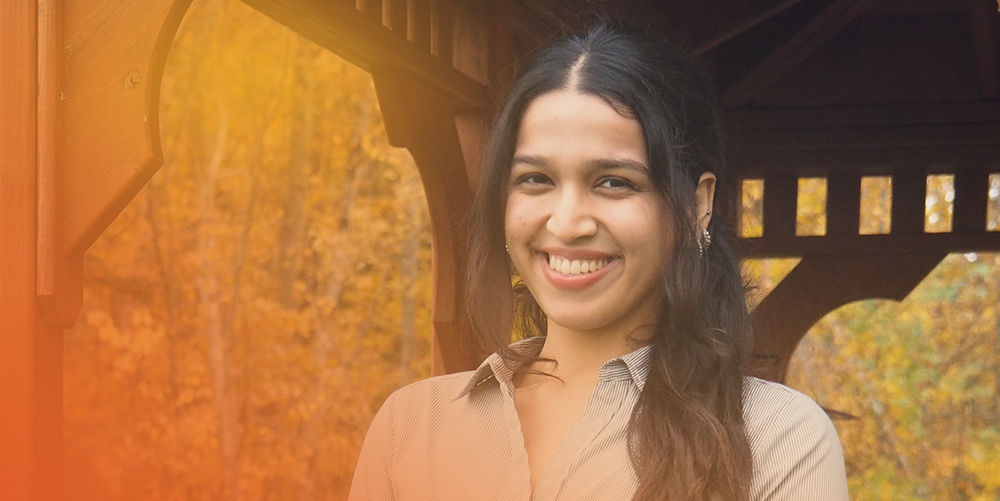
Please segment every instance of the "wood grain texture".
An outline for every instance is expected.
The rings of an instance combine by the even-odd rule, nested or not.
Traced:
[[[760,92],[786,75],[830,38],[873,3],[873,0],[836,0],[789,40],[722,93],[721,100],[724,106],[736,108],[746,105]]]
[[[840,236],[816,236],[741,238],[737,242],[738,253],[741,258],[795,257],[824,256],[871,256],[901,254],[913,254],[969,252],[1000,252],[1000,232],[979,231],[975,233],[893,234],[887,234]]]
[[[469,332],[465,303],[468,238],[464,218],[471,206],[473,194],[468,180],[463,151],[456,123],[456,113],[461,109],[461,103],[404,71],[393,68],[376,69],[372,74],[388,137],[392,146],[408,148],[419,170],[426,195],[434,244],[432,262],[432,319],[434,327],[432,347],[432,373],[439,374],[474,369],[486,354],[473,351],[466,337]]]
[[[34,1],[0,2],[0,499],[7,501],[45,501],[61,499],[62,389],[62,330],[47,326],[41,319],[36,303],[36,132],[36,6]]]
[[[909,255],[904,254],[875,256],[833,256],[809,257],[802,260],[753,311],[755,333],[754,362],[752,371],[756,376],[779,382],[784,380],[790,358],[801,339],[811,327],[830,311],[854,301],[877,298],[901,301],[946,255],[929,253]]]
[[[65,255],[71,258],[82,254],[121,211],[162,164],[158,122],[159,87],[166,56],[178,25],[191,0],[151,0],[140,2],[117,0],[65,0],[64,35],[63,113],[64,141],[61,199],[63,214]]]
[[[241,0],[246,4],[369,72],[378,67],[397,67],[405,70],[452,96],[457,97],[466,107],[477,109],[486,103],[485,87],[440,59],[406,41],[405,22],[405,10],[401,21],[404,27],[401,35],[391,31],[353,7],[348,8],[338,3],[317,2],[308,0]],[[383,4],[382,18],[396,16],[386,9],[390,4]],[[397,7],[397,2],[390,5]]]

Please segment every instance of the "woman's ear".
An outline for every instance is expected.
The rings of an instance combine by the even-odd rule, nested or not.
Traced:
[[[695,195],[697,212],[696,213],[697,229],[699,233],[708,228],[712,216],[716,183],[717,178],[712,172],[705,172],[701,176],[696,187],[696,191]]]

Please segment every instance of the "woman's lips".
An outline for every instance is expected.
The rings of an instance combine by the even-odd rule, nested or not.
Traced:
[[[565,290],[579,290],[587,287],[598,281],[607,274],[609,269],[613,267],[617,259],[609,257],[593,259],[573,259],[547,253],[538,253],[538,259],[544,275],[549,282],[557,288]]]

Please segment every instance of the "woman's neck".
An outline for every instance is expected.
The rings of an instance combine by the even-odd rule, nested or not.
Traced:
[[[539,359],[551,359],[557,363],[541,362],[535,368],[557,377],[568,384],[579,382],[590,382],[596,384],[600,367],[606,361],[629,353],[645,344],[641,328],[632,333],[626,332],[596,332],[572,330],[549,322],[545,343],[539,355]]]

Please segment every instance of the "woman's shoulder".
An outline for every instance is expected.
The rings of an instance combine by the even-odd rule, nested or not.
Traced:
[[[395,390],[386,401],[386,403],[392,402],[393,407],[433,406],[445,404],[452,401],[460,395],[463,389],[473,375],[474,371],[461,372],[435,376],[414,382]]]
[[[818,432],[836,439],[836,431],[826,412],[811,398],[793,389],[778,383],[748,376],[744,381],[744,419],[751,444],[761,435],[782,432],[786,433],[797,428],[805,428],[814,432]]]
[[[423,401],[442,399],[448,401],[457,397],[471,377],[474,371],[466,371],[439,375],[413,382],[393,392],[390,398],[396,401],[397,405],[402,402]]]
[[[804,499],[823,491],[823,497],[812,499],[847,500],[847,490],[843,455],[837,431],[825,411],[811,398],[793,389],[774,382],[749,377],[744,379],[744,419],[748,441],[753,455],[754,473],[751,499]]]

